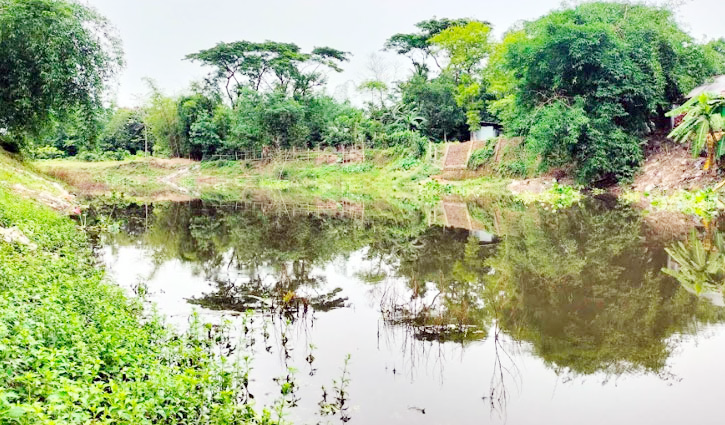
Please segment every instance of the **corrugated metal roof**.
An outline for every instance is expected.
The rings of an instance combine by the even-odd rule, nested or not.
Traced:
[[[705,84],[694,89],[687,95],[688,98],[692,98],[698,96],[703,93],[725,94],[725,75],[716,76],[713,82]]]

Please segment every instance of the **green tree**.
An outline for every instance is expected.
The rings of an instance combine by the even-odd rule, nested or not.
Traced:
[[[146,147],[147,130],[144,121],[143,113],[141,110],[124,108],[115,109],[110,119],[106,124],[98,146],[101,151],[127,151],[133,154],[144,151]],[[153,142],[147,147],[150,151],[153,147]]]
[[[307,144],[308,129],[304,124],[305,112],[303,106],[297,101],[286,97],[280,93],[271,93],[266,96],[264,106],[261,112],[261,125],[267,136],[270,144],[279,149],[282,148],[301,147]]]
[[[219,43],[215,47],[187,55],[186,59],[199,62],[215,68],[212,78],[217,81],[224,81],[226,94],[233,107],[243,86],[258,92],[267,89],[272,89],[298,96],[306,96],[314,88],[322,85],[325,81],[322,69],[330,69],[337,72],[341,72],[340,63],[348,60],[348,53],[328,47],[317,47],[308,53],[303,52],[296,44],[267,41],[262,43],[240,41],[229,43]]]
[[[192,133],[194,124],[202,119],[208,119],[212,116],[218,102],[218,100],[201,93],[197,93],[182,97],[177,104],[177,111],[180,131],[179,156],[188,156],[195,159],[201,159],[204,153],[202,148],[203,144],[198,143],[192,140]]]
[[[26,135],[36,135],[44,128],[50,125],[53,119],[61,121],[77,111],[83,114],[89,132],[95,133],[97,129],[96,123],[98,111],[102,109],[103,94],[107,83],[123,63],[120,42],[113,34],[113,30],[108,22],[94,10],[75,2],[60,0],[0,0],[0,128],[4,128],[13,140],[12,145],[19,147]]]
[[[191,156],[195,158],[204,158],[214,154],[221,143],[221,138],[218,133],[218,128],[213,118],[203,112],[194,122],[191,126],[189,135],[189,139]]]
[[[533,155],[540,155],[544,167],[571,163],[579,180],[590,183],[624,179],[632,176],[642,160],[642,140],[669,107],[716,70],[701,46],[679,28],[671,12],[663,8],[623,3],[584,3],[573,9],[556,11],[536,21],[523,24],[523,28],[509,35],[494,55],[491,67],[501,79],[493,83],[498,88],[507,87],[498,99],[508,98],[505,109],[501,115],[508,132],[526,137],[525,144]],[[560,114],[572,115],[573,121],[562,117],[550,126],[542,122]]]
[[[444,18],[440,19],[435,18],[419,22],[415,25],[419,31],[415,33],[399,33],[392,36],[386,41],[384,49],[394,51],[399,54],[408,56],[417,72],[424,72],[428,70],[427,63],[429,59],[433,61],[441,72],[443,68],[430,39],[445,30],[454,27],[462,27],[472,21],[469,19],[450,19]]]
[[[455,98],[456,86],[455,81],[445,73],[433,79],[428,79],[426,75],[415,74],[407,81],[400,84],[401,102],[417,109],[425,122],[420,126],[421,133],[433,140],[467,140],[468,136],[467,120],[464,108],[458,105]]]
[[[491,51],[491,44],[489,40],[491,28],[488,24],[477,21],[472,21],[463,26],[453,26],[432,37],[429,41],[437,50],[445,52],[449,60],[446,70],[451,73],[457,84],[455,98],[458,105],[465,108],[467,121],[470,131],[475,131],[479,129],[485,104],[482,95],[484,91],[482,73],[484,63]]]
[[[181,128],[177,104],[177,100],[173,98],[165,96],[161,92],[152,81],[147,81],[151,90],[151,95],[149,101],[146,105],[144,119],[154,143],[154,153],[169,155],[177,157],[182,155],[181,136]]]
[[[379,109],[385,109],[385,95],[387,94],[388,88],[387,84],[385,82],[378,80],[366,80],[361,83],[358,87],[358,91],[362,92],[366,92],[370,93],[371,98],[370,103],[371,107],[375,106],[374,99],[376,95],[379,102]]]

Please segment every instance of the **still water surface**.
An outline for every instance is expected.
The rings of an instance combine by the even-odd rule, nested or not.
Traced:
[[[174,323],[183,329],[194,310],[211,322],[231,321],[252,356],[250,390],[256,403],[267,405],[280,397],[280,382],[291,376],[296,403],[286,418],[294,424],[336,423],[342,421],[357,424],[639,424],[722,423],[722,384],[725,378],[725,309],[694,295],[662,269],[676,266],[665,251],[674,241],[647,223],[636,210],[601,200],[555,214],[540,207],[492,200],[469,205],[440,205],[426,212],[411,207],[392,209],[272,207],[250,203],[215,205],[199,202],[135,206],[112,214],[124,222],[119,232],[102,235],[98,246],[112,279],[129,290],[141,291]],[[320,404],[325,393],[331,402],[342,378],[347,380],[344,411],[326,415]]]

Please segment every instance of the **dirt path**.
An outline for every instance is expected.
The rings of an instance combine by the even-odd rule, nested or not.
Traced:
[[[191,197],[198,196],[195,192],[176,183],[182,178],[187,175],[191,174],[191,172],[197,170],[199,167],[197,163],[196,165],[192,165],[186,166],[160,179],[159,181],[173,189],[175,191],[182,193]]]

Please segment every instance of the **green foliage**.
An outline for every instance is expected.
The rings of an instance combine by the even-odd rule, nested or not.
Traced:
[[[77,112],[81,115],[87,131],[95,135],[97,114],[102,108],[103,92],[107,83],[122,64],[122,54],[119,41],[107,21],[93,10],[79,3],[61,0],[1,0],[0,6],[0,127],[8,131],[15,144],[22,144],[26,135],[37,135],[55,120],[61,121]]]
[[[154,153],[175,156],[179,156],[182,154],[180,117],[178,112],[176,99],[164,96],[152,80],[147,80],[151,93],[149,101],[145,106],[145,113],[144,120],[148,128],[150,135],[153,139]]]
[[[97,147],[102,151],[127,151],[133,154],[140,152],[144,152],[147,134],[145,133],[146,129],[144,124],[142,111],[133,109],[119,108],[114,110],[110,119],[106,124]],[[150,153],[153,149],[153,140],[148,147]]]
[[[108,283],[99,269],[86,239],[69,219],[16,197],[0,186],[0,227],[18,227],[38,248],[14,243],[0,242],[0,387],[0,422],[22,424],[51,423],[84,424],[92,422],[154,424],[230,424],[271,423],[268,412],[258,416],[249,404],[243,404],[242,365],[223,348],[230,339],[227,326],[213,327],[202,324],[197,317],[193,317],[188,331],[178,334],[157,317],[141,318],[142,304],[127,298],[120,289]]]
[[[394,163],[393,168],[398,169],[407,171],[412,169],[420,165],[420,159],[413,157],[404,157]]]
[[[427,75],[414,74],[409,80],[400,84],[401,100],[403,104],[412,106],[417,109],[420,115],[424,120],[419,129],[423,135],[434,141],[450,140],[467,141],[469,136],[465,109],[457,104],[455,96],[456,84],[452,77],[445,73],[433,79],[428,79]]]
[[[427,180],[423,185],[421,192],[421,198],[429,202],[437,202],[441,200],[441,196],[450,195],[454,195],[454,186],[450,184],[442,184],[435,180]]]
[[[693,191],[679,191],[672,195],[668,196],[654,196],[650,203],[655,208],[664,210],[677,211],[690,215],[694,215],[708,220],[717,216],[725,209],[725,205],[720,198],[719,193],[714,191],[711,187],[703,190]]]
[[[221,139],[218,134],[218,128],[215,122],[207,115],[202,115],[192,124],[189,135],[189,140],[191,152],[199,153],[202,158],[215,154],[216,148],[221,144]]]
[[[437,66],[442,69],[435,53],[431,40],[435,36],[448,29],[453,28],[466,26],[472,20],[466,19],[438,19],[435,18],[419,22],[415,25],[420,30],[416,33],[403,33],[395,34],[386,41],[385,46],[385,50],[392,50],[399,54],[406,55],[410,58],[414,66],[418,72],[425,71],[428,69],[427,60],[430,59],[434,60]]]
[[[32,159],[39,160],[52,159],[56,159],[65,157],[65,152],[58,149],[54,146],[41,146],[33,148],[29,153],[29,155]]]
[[[286,98],[278,93],[267,97],[266,101],[261,114],[261,121],[262,127],[273,142],[273,146],[277,148],[282,148],[301,147],[307,145],[307,136],[308,129],[304,123],[305,112],[303,106],[295,100]]]
[[[493,156],[495,152],[496,143],[495,139],[487,141],[485,148],[478,149],[471,153],[471,155],[467,164],[467,168],[474,171],[479,169],[486,165]]]
[[[540,155],[545,166],[569,162],[574,164],[578,179],[582,182],[592,183],[631,178],[642,159],[641,139],[644,133],[652,128],[651,122],[690,89],[705,80],[715,69],[703,53],[703,48],[681,30],[668,10],[642,5],[600,2],[583,4],[571,9],[554,12],[536,21],[526,23],[521,31],[510,33],[494,55],[490,75],[501,99],[513,96],[501,110],[508,131],[526,136],[531,150]]]
[[[577,189],[568,185],[564,185],[554,182],[552,186],[547,190],[537,194],[531,193],[523,193],[517,197],[525,203],[530,203],[535,202],[548,208],[551,207],[552,211],[556,212],[560,210],[569,208],[581,201],[583,197],[582,193]]]
[[[337,72],[341,71],[339,64],[348,60],[348,53],[327,47],[316,47],[309,53],[304,53],[296,44],[267,41],[262,43],[240,41],[231,43],[219,43],[215,47],[187,55],[186,59],[199,62],[216,68],[211,77],[216,80],[225,82],[225,90],[230,102],[233,107],[240,91],[245,87],[257,92],[269,88],[286,95],[290,94],[296,97],[304,97],[311,93],[312,89],[324,83],[324,75],[318,71],[306,71],[305,68],[309,65],[323,66]]]
[[[485,62],[491,50],[489,38],[491,27],[487,23],[472,21],[463,26],[452,26],[431,37],[429,41],[436,49],[445,52],[449,60],[446,71],[452,74],[457,83],[455,97],[457,104],[465,108],[468,127],[470,131],[477,131],[480,127],[484,107],[482,79],[481,73]]]
[[[406,148],[408,152],[416,158],[421,158],[425,153],[427,149],[429,141],[425,137],[414,131],[410,130],[405,130],[401,131],[397,131],[389,134],[385,134],[384,139],[386,146],[401,146]]]
[[[77,155],[76,158],[81,161],[91,162],[104,161],[120,161],[131,158],[131,154],[127,151],[119,150],[113,151],[84,151]]]

